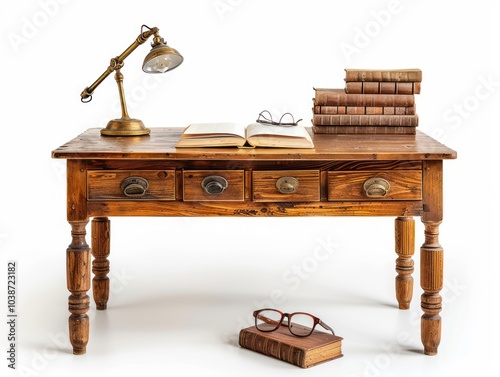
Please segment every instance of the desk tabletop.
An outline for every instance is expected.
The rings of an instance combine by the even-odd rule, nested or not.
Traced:
[[[456,152],[422,132],[417,130],[416,135],[354,135],[314,134],[309,128],[315,147],[314,149],[262,148],[249,149],[232,147],[218,148],[174,148],[183,131],[181,127],[171,127],[169,128],[152,128],[149,136],[118,137],[100,136],[100,128],[92,128],[56,149],[52,153],[52,158],[67,159],[158,159],[167,160],[171,159],[182,160],[204,159],[211,160],[274,160],[278,159],[293,160],[435,160],[454,159],[458,156]]]

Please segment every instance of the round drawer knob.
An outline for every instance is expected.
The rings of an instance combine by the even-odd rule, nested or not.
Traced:
[[[365,181],[363,186],[366,196],[371,197],[382,197],[386,196],[390,188],[389,182],[383,178],[375,177],[377,178],[371,178]]]
[[[223,177],[215,175],[211,175],[213,176],[208,176],[204,178],[201,184],[202,188],[204,189],[207,194],[212,194],[210,195],[217,194],[221,194],[228,186],[228,184],[227,180]]]
[[[147,180],[141,177],[127,177],[121,182],[120,186],[122,190],[124,195],[128,197],[140,197],[144,195],[149,186],[149,184]]]
[[[276,185],[277,188],[279,192],[284,194],[288,194],[296,192],[299,185],[299,181],[296,178],[292,177],[282,177],[277,180]]]

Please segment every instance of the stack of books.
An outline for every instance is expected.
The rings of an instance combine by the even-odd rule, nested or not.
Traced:
[[[315,94],[313,108],[313,132],[318,133],[349,134],[415,134],[418,123],[418,116],[416,112],[415,94],[420,94],[422,75],[421,69],[378,70],[358,69],[345,69],[345,88],[340,89],[330,88],[314,88]]]

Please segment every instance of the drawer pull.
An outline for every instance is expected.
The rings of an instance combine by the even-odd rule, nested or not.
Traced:
[[[382,178],[371,178],[365,181],[363,187],[365,191],[366,196],[371,197],[382,197],[386,196],[390,188],[390,185],[388,181]]]
[[[291,177],[280,177],[276,182],[276,186],[280,193],[286,194],[290,194],[296,192],[299,185],[299,181],[295,178]]]
[[[208,176],[203,179],[201,183],[202,188],[204,189],[207,194],[220,194],[228,187],[228,183],[226,179],[224,177],[216,175],[211,175],[213,176]]]
[[[122,190],[124,195],[128,197],[140,197],[144,195],[149,186],[149,184],[147,180],[141,177],[127,177],[121,182],[120,186]]]

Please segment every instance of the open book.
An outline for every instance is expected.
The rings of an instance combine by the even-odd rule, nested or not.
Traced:
[[[175,147],[226,147],[230,146],[241,147],[264,147],[287,148],[314,148],[311,137],[307,130],[301,126],[294,126],[288,127],[260,124],[262,123],[253,123],[247,126],[231,123],[195,123],[188,126],[184,131]]]

